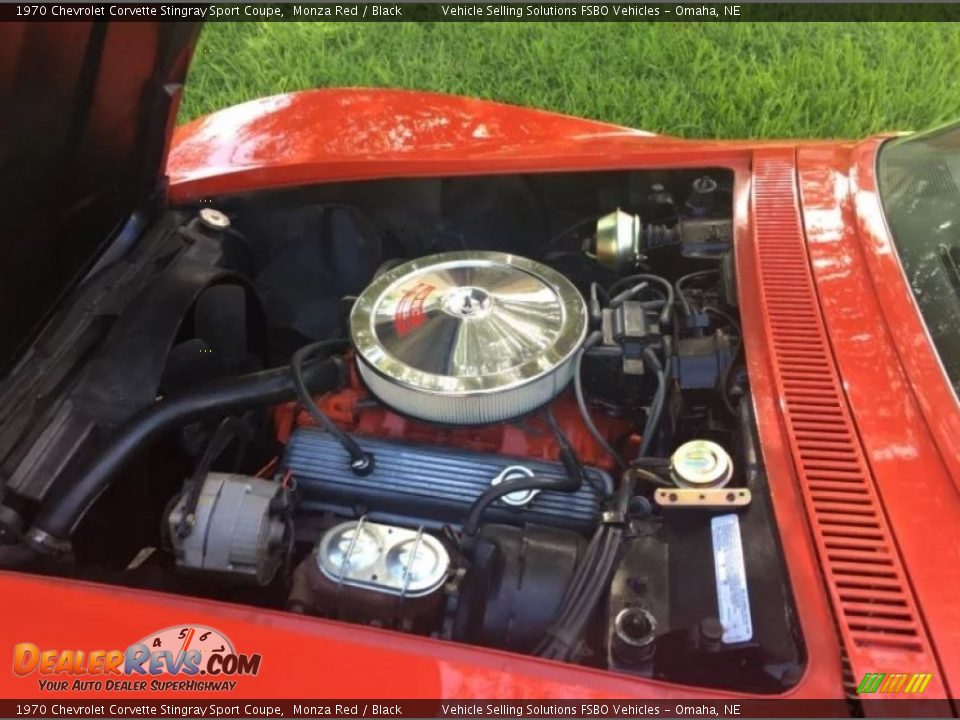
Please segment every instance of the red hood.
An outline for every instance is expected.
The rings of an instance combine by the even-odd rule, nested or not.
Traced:
[[[960,547],[954,529],[960,526],[960,407],[936,356],[902,270],[883,215],[876,183],[875,165],[880,139],[855,145],[799,147],[798,168],[804,224],[814,278],[825,325],[882,515],[893,541],[880,552],[865,545],[850,559],[863,570],[871,566],[877,582],[889,582],[892,565],[899,557],[905,596],[913,595],[918,606],[915,614],[891,596],[881,608],[875,598],[871,618],[880,618],[910,644],[925,634],[934,647],[952,696],[960,684],[960,626],[953,599],[943,592],[960,584]]]

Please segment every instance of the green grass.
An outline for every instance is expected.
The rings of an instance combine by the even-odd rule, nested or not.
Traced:
[[[189,79],[180,120],[264,95],[316,87],[345,86],[393,87],[447,92],[543,108],[686,137],[858,137],[885,130],[922,128],[960,116],[960,24],[940,23],[429,23],[211,23],[202,32]]]

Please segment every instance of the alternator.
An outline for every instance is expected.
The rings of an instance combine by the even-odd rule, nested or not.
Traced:
[[[290,527],[288,495],[279,483],[263,479],[226,473],[209,473],[205,479],[194,508],[189,508],[191,494],[187,491],[178,500],[169,515],[167,521],[178,567],[229,576],[234,579],[264,585],[271,581],[282,564],[292,542]]]

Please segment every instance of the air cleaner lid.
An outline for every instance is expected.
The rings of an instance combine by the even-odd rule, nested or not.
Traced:
[[[564,276],[539,263],[511,254],[471,251],[433,255],[405,263],[381,275],[358,298],[351,315],[351,332],[360,362],[394,386],[446,396],[470,396],[524,387],[553,374],[568,363],[584,339],[587,327],[586,306],[580,293]],[[423,407],[411,410],[411,414],[424,417]],[[383,396],[364,373],[372,391]]]

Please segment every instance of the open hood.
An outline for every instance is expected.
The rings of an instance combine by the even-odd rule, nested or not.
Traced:
[[[147,211],[163,193],[162,169],[187,67],[200,24],[190,23],[73,23],[4,23],[0,29],[0,204],[0,306],[6,310],[0,317],[0,376],[4,375],[34,331],[61,296],[90,268],[95,258],[137,210]]]

